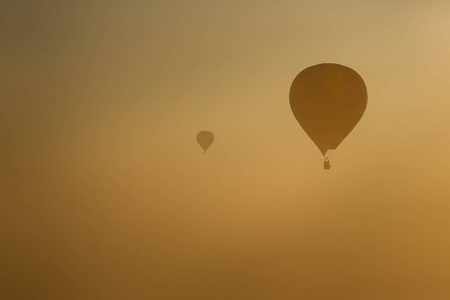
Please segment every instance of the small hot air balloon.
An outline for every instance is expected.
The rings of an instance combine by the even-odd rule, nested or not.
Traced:
[[[366,109],[368,96],[366,87],[362,78],[353,70],[347,67],[337,64],[326,63],[308,67],[298,74],[291,85],[289,97],[291,108],[296,119],[304,130],[316,145],[325,157],[328,150],[337,148],[340,144],[352,130],[360,120]]]
[[[197,135],[197,141],[204,151],[205,154],[206,152],[206,151],[212,144],[214,140],[214,136],[212,132],[208,131],[200,131]]]

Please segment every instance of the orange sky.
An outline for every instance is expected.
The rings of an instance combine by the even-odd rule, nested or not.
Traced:
[[[7,286],[0,291],[1,299],[391,299],[448,299],[450,274],[450,197],[449,128],[450,1],[226,1],[99,1],[79,2],[6,0],[0,4],[1,74],[0,107],[0,278]],[[305,68],[325,61],[345,65],[360,73],[368,88],[368,105],[362,120],[336,150],[330,153],[332,169],[324,172],[320,152],[298,124],[289,108],[289,88],[296,75]],[[199,130],[213,131],[216,140],[205,155],[194,138]]]

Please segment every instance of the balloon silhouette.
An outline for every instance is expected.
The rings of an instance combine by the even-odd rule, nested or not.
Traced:
[[[326,63],[308,67],[298,74],[292,83],[289,96],[291,109],[296,119],[304,130],[313,141],[324,156],[329,149],[336,149],[357,124],[363,115],[367,105],[368,96],[366,87],[362,78],[353,70],[347,67],[337,64]]]
[[[214,135],[209,131],[200,131],[197,135],[197,141],[204,151],[205,154],[206,152],[206,150],[210,147],[214,140]]]

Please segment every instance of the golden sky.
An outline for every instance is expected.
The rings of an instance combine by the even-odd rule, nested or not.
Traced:
[[[0,3],[0,271],[1,299],[311,299],[382,300],[448,299],[450,275],[450,163],[446,156],[450,149],[449,89],[450,67],[450,1],[333,1],[204,1],[107,1],[5,0]],[[330,153],[331,171],[322,170],[323,156],[296,121],[289,107],[289,87],[298,72],[318,63],[338,63],[352,68],[364,79],[368,92],[368,104],[363,118],[341,145]],[[200,130],[213,131],[216,140],[205,155],[195,139]]]

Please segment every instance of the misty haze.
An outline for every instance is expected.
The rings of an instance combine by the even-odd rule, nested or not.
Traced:
[[[450,62],[450,1],[362,1],[358,0],[270,1],[189,1],[51,1],[3,0],[0,5],[0,181],[0,299],[111,299],[336,300],[450,300],[450,162],[445,155],[450,152],[449,86]]]

